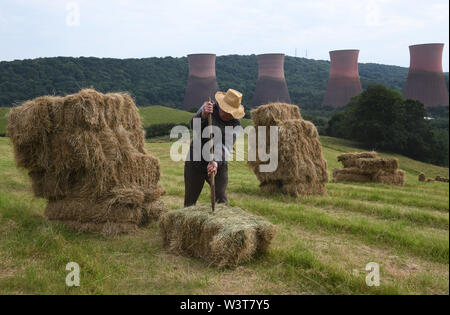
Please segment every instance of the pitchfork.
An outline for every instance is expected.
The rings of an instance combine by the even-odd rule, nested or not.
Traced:
[[[212,139],[213,139],[212,118],[212,113],[208,114],[208,120],[210,135],[210,162],[212,162],[214,157],[214,145]],[[211,207],[213,213],[215,210],[215,175],[213,172],[210,174],[210,178],[211,198]],[[211,102],[211,98],[209,96],[209,102]]]

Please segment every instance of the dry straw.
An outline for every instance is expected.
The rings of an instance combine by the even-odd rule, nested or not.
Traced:
[[[276,231],[276,227],[261,217],[248,213],[237,207],[231,207],[217,203],[215,213],[211,212],[211,205],[199,205],[166,212],[160,218],[159,225],[164,244],[175,254],[181,254],[202,259],[211,265],[220,267],[233,266],[249,261],[253,257],[266,251]]]
[[[398,160],[394,158],[378,158],[376,152],[361,152],[357,153],[347,153],[338,156],[338,160],[343,164],[344,168],[333,169],[333,182],[342,182],[346,181],[353,182],[371,182],[382,183],[390,185],[404,185],[405,172],[398,169],[399,165]]]
[[[278,137],[278,168],[273,172],[260,172],[259,166],[269,162],[263,162],[259,159],[255,148],[250,148],[256,152],[257,161],[249,161],[248,163],[258,178],[262,191],[267,192],[279,191],[294,196],[317,194],[326,194],[325,184],[328,180],[327,164],[323,157],[321,145],[316,127],[310,122],[302,119],[298,106],[281,103],[273,103],[260,106],[256,109],[251,111],[251,116],[257,132],[259,126],[269,127],[270,126],[279,126]],[[269,129],[266,130],[267,145],[266,152],[269,152],[270,141],[269,136]]]
[[[45,213],[50,220],[60,221],[83,231],[92,231],[110,235],[131,231],[157,217],[166,208],[158,200],[164,191],[158,184],[160,176],[159,161],[144,150],[144,133],[137,107],[131,97],[124,93],[115,93],[103,94],[91,89],[84,89],[78,93],[64,97],[47,96],[37,98],[11,110],[7,129],[14,147],[16,163],[29,171],[33,190],[35,195],[49,200]]]

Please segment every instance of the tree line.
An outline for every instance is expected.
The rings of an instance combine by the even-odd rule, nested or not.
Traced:
[[[448,107],[431,108],[427,110],[420,101],[410,99],[405,100],[399,91],[389,89],[382,85],[371,85],[360,94],[352,98],[345,109],[334,114],[328,122],[325,133],[330,136],[357,141],[370,150],[380,150],[398,153],[420,161],[445,166],[449,166]]]
[[[186,57],[176,58],[171,57],[135,59],[121,59],[82,57],[78,58],[66,57],[57,57],[5,62],[0,62],[0,106],[11,106],[17,103],[43,95],[63,95],[76,92],[82,88],[92,87],[102,92],[119,91],[126,91],[135,97],[138,106],[159,105],[181,108],[183,102],[188,73],[188,62]],[[330,65],[328,61],[316,60],[286,56],[285,63],[285,75],[292,101],[303,109],[314,109],[321,105],[328,78]],[[243,103],[250,104],[256,85],[258,68],[256,55],[230,55],[217,57],[216,64],[217,81],[222,90],[232,88],[242,91],[244,96]],[[376,64],[359,64],[360,75],[363,88],[373,84],[382,84],[391,89],[402,90],[408,72],[408,68]],[[448,74],[446,76],[448,86]]]

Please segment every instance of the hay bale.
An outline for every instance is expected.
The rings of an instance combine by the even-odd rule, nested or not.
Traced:
[[[435,181],[443,182],[448,183],[449,183],[449,178],[445,178],[438,175],[438,176],[435,177]]]
[[[340,182],[344,181],[355,182],[369,182],[382,183],[392,185],[404,185],[405,175],[404,171],[398,169],[399,165],[398,160],[394,158],[377,158],[377,152],[371,152],[347,153],[338,156],[338,160],[343,164],[344,168],[334,169],[333,172],[333,182]]]
[[[256,127],[257,126],[276,126],[281,121],[292,119],[302,119],[299,108],[298,106],[289,104],[281,103],[271,103],[266,105],[262,105],[251,111],[251,117]]]
[[[276,227],[261,217],[245,212],[241,208],[227,206],[223,204],[217,204],[215,212],[211,212],[210,205],[199,205],[166,212],[160,218],[159,225],[164,245],[168,247],[174,254],[181,254],[202,259],[211,265],[220,267],[237,265],[248,261],[253,257],[266,251],[276,231]]]
[[[426,175],[424,173],[420,173],[418,177],[418,180],[421,182],[425,182],[426,180]]]
[[[318,194],[322,194],[326,193],[325,184],[328,180],[327,165],[323,157],[321,145],[316,127],[311,122],[302,120],[298,107],[293,105],[278,103],[275,103],[261,106],[251,112],[253,121],[257,127],[262,126],[267,127],[275,125],[279,126],[278,133],[278,168],[273,172],[260,172],[260,165],[268,163],[260,161],[256,148],[250,148],[255,151],[256,161],[249,161],[248,163],[261,183],[261,189],[264,191],[280,191],[295,196]],[[269,134],[269,130],[266,130],[266,152],[269,152],[270,141]],[[258,135],[258,128],[256,132]]]
[[[333,182],[372,182],[373,176],[371,173],[368,173],[361,170],[357,168],[343,168],[339,169],[334,169],[333,172]]]
[[[338,161],[342,163],[344,167],[344,168],[348,168],[357,167],[357,160],[363,158],[368,159],[372,159],[377,158],[377,153],[372,151],[373,152],[362,152],[348,153],[342,154],[338,156]]]
[[[355,161],[355,166],[363,170],[374,173],[380,170],[382,170],[386,172],[393,173],[397,170],[399,166],[398,159],[394,158],[360,158]]]
[[[113,93],[103,94],[91,89],[84,89],[78,93],[64,97],[39,97],[11,110],[7,129],[14,147],[15,159],[18,166],[28,169],[34,195],[50,200],[45,213],[50,220],[60,221],[83,231],[110,232],[114,234],[131,231],[155,217],[147,212],[151,204],[159,200],[164,191],[158,184],[160,177],[159,161],[147,153],[144,148],[145,139],[138,110],[131,97],[124,93]],[[111,227],[116,224],[116,228]]]
[[[342,154],[337,157],[339,162],[341,162],[347,160],[353,160],[363,158],[368,158],[366,159],[373,158],[377,158],[377,153],[373,151],[369,152],[360,152],[346,153]]]
[[[393,172],[388,172],[381,170],[380,169],[373,177],[373,181],[379,183],[381,183],[389,185],[395,185],[402,186],[404,185],[405,177],[405,172],[402,170],[396,170]]]

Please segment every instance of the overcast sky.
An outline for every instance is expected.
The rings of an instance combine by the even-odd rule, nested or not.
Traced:
[[[208,52],[219,55],[236,54],[254,54],[276,52],[299,56],[308,58],[329,60],[328,51],[338,49],[360,49],[360,62],[371,62],[404,66],[409,66],[409,55],[408,46],[412,44],[439,42],[445,43],[443,66],[446,72],[449,68],[449,0],[285,0],[281,1],[271,0],[157,0],[0,0],[0,60],[9,60],[42,57],[65,56],[85,56],[127,58],[139,58],[157,56],[184,56],[190,53]]]

